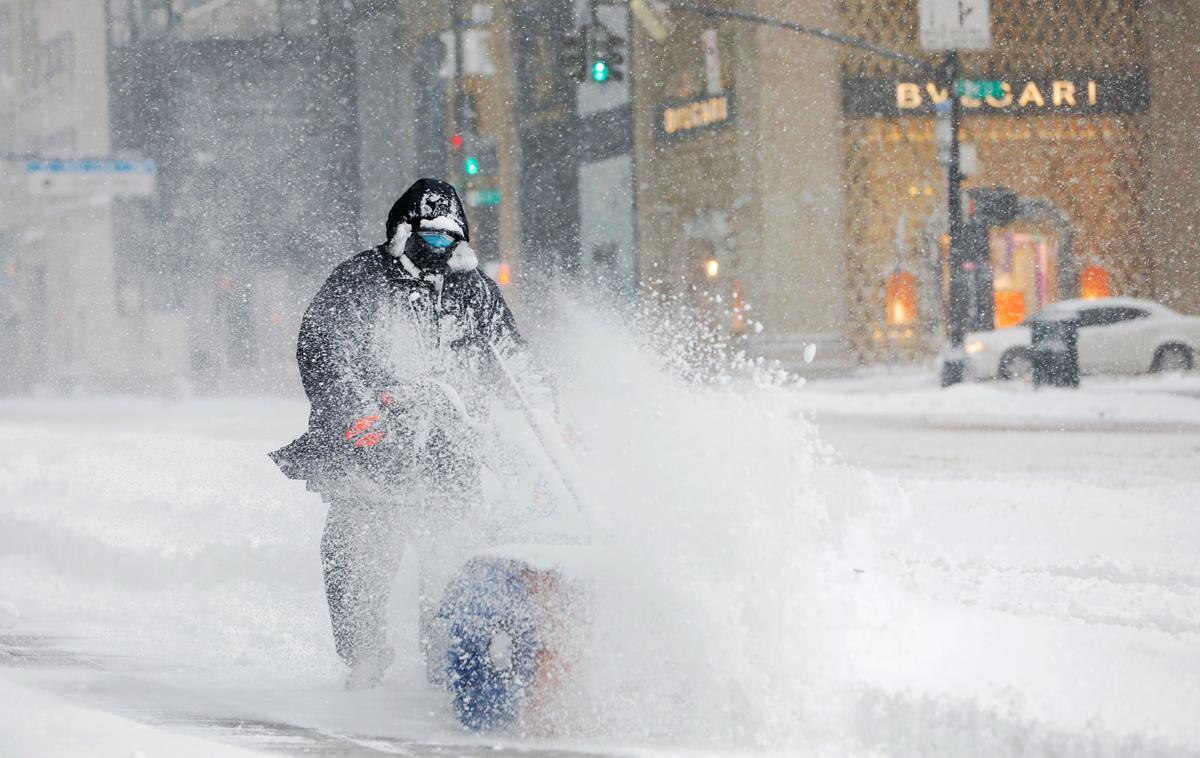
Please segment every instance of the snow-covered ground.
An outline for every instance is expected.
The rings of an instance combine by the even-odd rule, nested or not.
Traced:
[[[307,405],[295,399],[20,398],[0,401],[0,756],[241,755],[251,751],[313,755],[534,753],[868,755],[1200,755],[1200,375],[1086,383],[1078,393],[986,384],[939,390],[928,372],[877,373],[792,387],[734,383],[709,388],[672,379],[649,360],[625,354],[596,366],[565,398],[581,441],[581,465],[612,510],[611,568],[596,591],[594,660],[582,663],[556,736],[471,735],[458,728],[446,695],[425,683],[414,640],[415,566],[407,559],[397,579],[392,632],[402,656],[380,690],[346,694],[329,634],[316,552],[324,511],[319,499],[280,475],[264,454],[302,430]],[[610,358],[621,349],[611,335],[599,334],[587,342]]]
[[[879,374],[806,386],[806,401],[816,410],[822,437],[855,461],[904,491],[909,513],[883,544],[895,569],[904,579],[909,617],[864,651],[862,679],[872,684],[858,723],[864,737],[903,753],[950,755],[1200,755],[1200,433],[1200,375],[1085,380],[1082,390],[1035,390],[1023,385],[983,384],[941,390],[932,373]]]

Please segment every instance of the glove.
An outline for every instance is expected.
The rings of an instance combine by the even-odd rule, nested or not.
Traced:
[[[387,390],[383,390],[378,393],[378,400],[382,409],[355,419],[348,427],[345,432],[345,440],[357,448],[374,447],[384,440],[384,431],[378,428],[371,431],[382,418],[382,412],[398,410],[402,404],[393,392]]]
[[[380,413],[372,413],[354,420],[345,431],[345,440],[349,442],[355,447],[372,447],[382,442],[384,434],[380,431],[369,431],[381,418]]]

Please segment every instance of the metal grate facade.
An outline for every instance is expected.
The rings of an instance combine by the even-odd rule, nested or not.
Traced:
[[[963,122],[963,142],[976,145],[979,170],[963,187],[1005,184],[1024,197],[1047,200],[1069,215],[1074,231],[1074,256],[1079,265],[1099,264],[1110,272],[1114,294],[1149,295],[1149,260],[1144,248],[1142,195],[1145,184],[1143,114],[966,115]],[[926,243],[931,229],[937,237],[945,227],[945,170],[937,163],[932,116],[845,117],[844,134],[849,331],[861,359],[868,361],[923,353],[941,344],[941,281],[924,282],[920,324],[900,332],[885,325],[885,279],[896,266],[941,280],[939,252]],[[966,77],[1020,80],[1041,77],[1075,78],[1142,71],[1145,58],[1140,3],[1133,0],[992,0],[993,50],[961,54]],[[941,56],[919,50],[917,0],[842,0],[841,11],[845,32],[937,62]],[[856,52],[843,57],[843,77],[920,78],[895,61]]]

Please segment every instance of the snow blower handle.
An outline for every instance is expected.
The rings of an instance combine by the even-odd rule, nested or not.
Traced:
[[[565,454],[564,445],[561,441],[556,445],[553,430],[546,429],[543,421],[538,416],[504,359],[500,354],[495,345],[489,342],[488,346],[495,361],[517,399],[524,418],[534,433],[539,443],[574,503],[590,534],[595,534],[597,525],[597,512],[589,505],[575,479],[569,472],[569,466],[561,459]]]

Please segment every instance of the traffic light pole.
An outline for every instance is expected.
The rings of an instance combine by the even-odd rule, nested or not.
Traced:
[[[949,249],[950,293],[947,320],[948,352],[942,365],[941,382],[943,387],[963,382],[966,360],[963,345],[969,315],[966,300],[968,287],[966,265],[962,248],[962,209],[960,149],[961,102],[954,89],[958,76],[959,64],[957,50],[952,50],[947,53],[938,73],[938,85],[947,88],[950,104],[950,142],[947,189],[947,206],[949,233]]]
[[[826,28],[814,27],[759,14],[740,11],[728,10],[689,3],[669,3],[666,8],[673,13],[691,13],[714,19],[739,21],[788,30],[793,32],[821,38],[844,45],[860,49],[910,65],[927,73],[934,73],[933,68],[925,60],[851,36],[842,34]]]
[[[452,81],[452,95],[451,106],[453,114],[452,134],[463,134],[466,117],[464,112],[466,104],[462,79],[463,73],[463,57],[464,43],[463,39],[466,25],[463,18],[463,0],[451,0],[449,7],[452,25],[454,49],[453,53],[454,63]],[[450,174],[454,183],[458,184],[466,196],[465,174],[460,158],[452,152],[449,157],[451,163]]]

